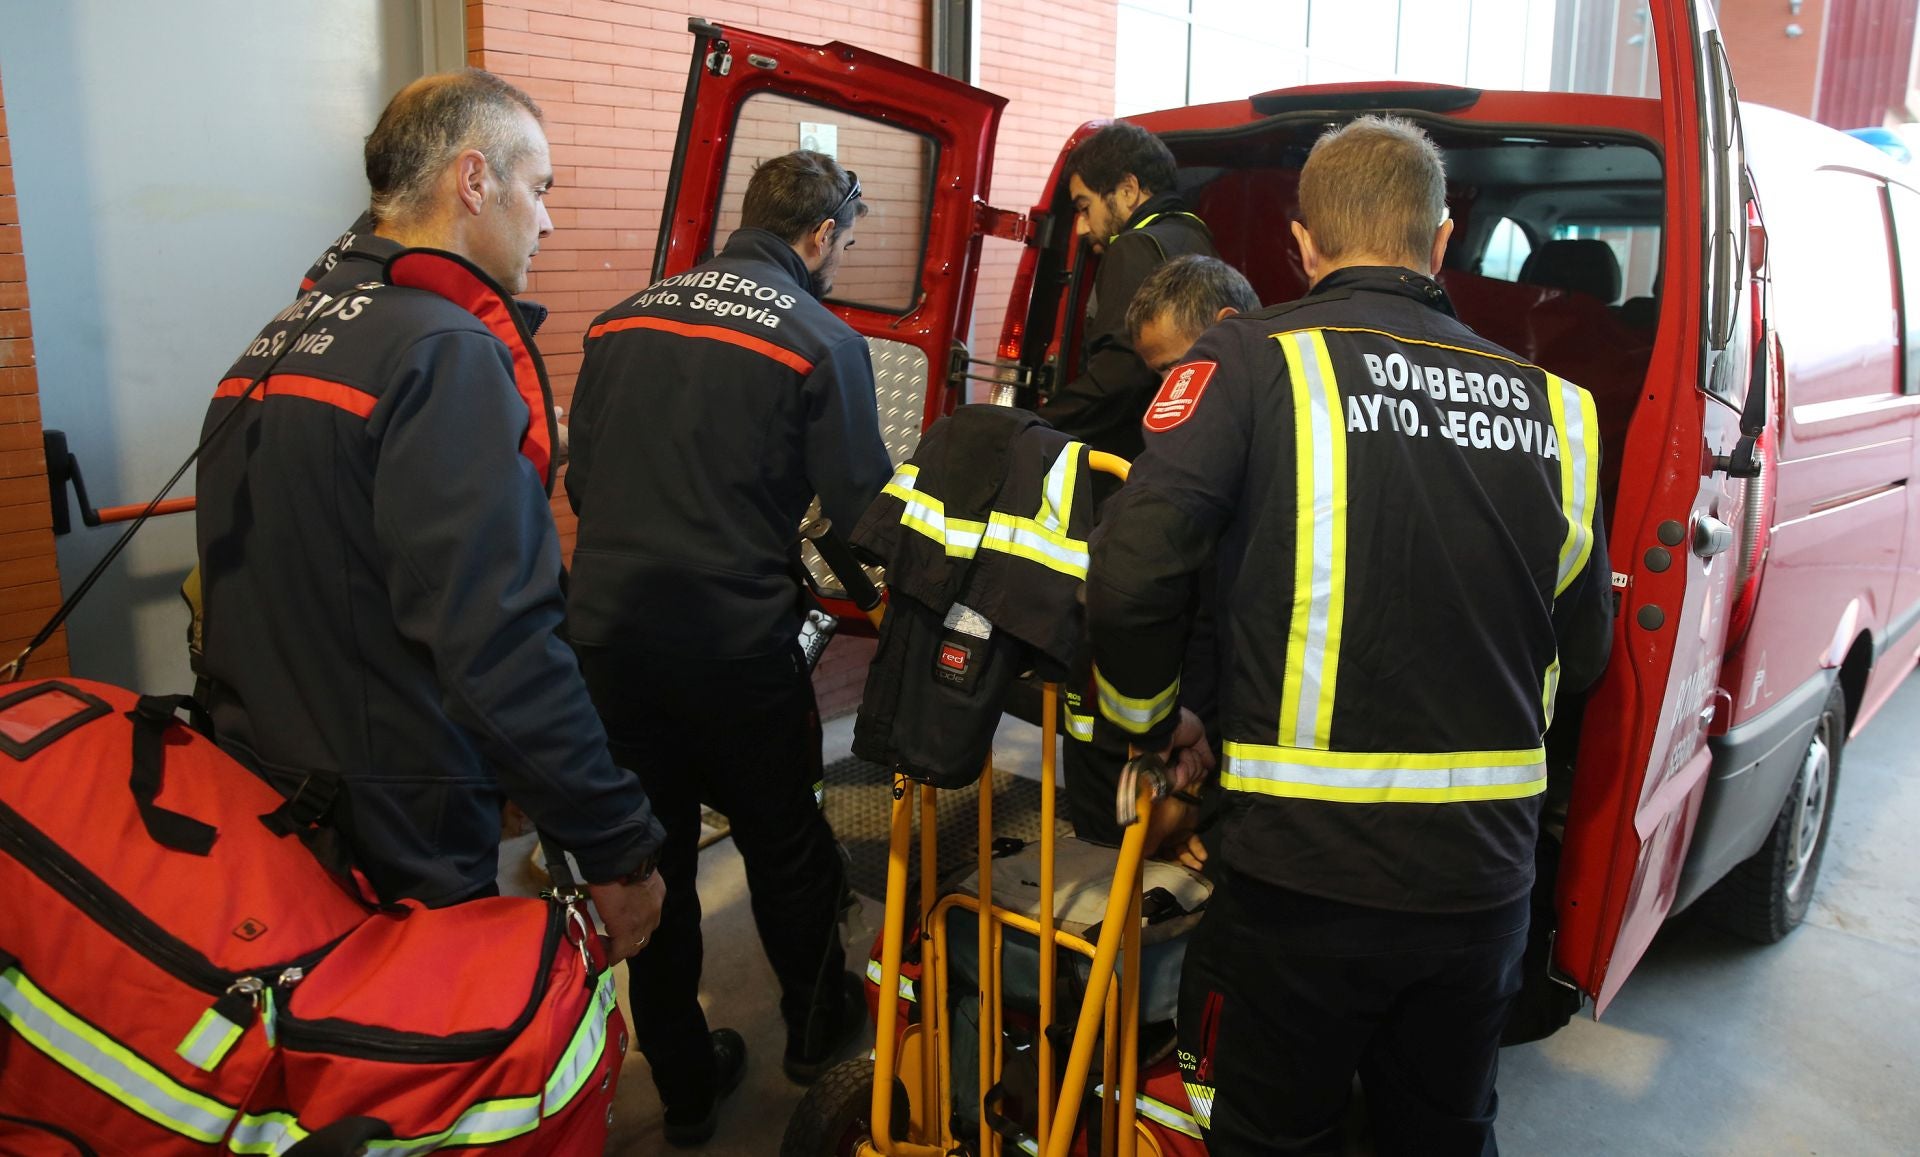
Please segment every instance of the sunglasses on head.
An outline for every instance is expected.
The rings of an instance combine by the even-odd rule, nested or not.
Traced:
[[[849,181],[848,191],[827,216],[836,220],[841,212],[845,210],[847,206],[860,197],[862,193],[861,185],[856,173],[849,169],[845,171]]]

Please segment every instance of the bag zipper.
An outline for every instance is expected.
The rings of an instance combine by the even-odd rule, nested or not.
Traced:
[[[10,854],[93,921],[180,982],[217,999],[247,982],[262,983],[257,976],[223,971],[196,950],[167,932],[7,805],[0,803],[0,850]],[[312,965],[334,947],[331,943],[291,963],[257,969],[258,973],[271,975]]]
[[[274,985],[279,994],[275,1002],[275,1029],[281,1048],[368,1060],[423,1064],[465,1062],[493,1056],[520,1036],[535,1015],[548,990],[554,959],[563,936],[569,905],[549,901],[546,927],[537,976],[527,1003],[515,1021],[505,1028],[480,1030],[446,1035],[426,1034],[371,1026],[337,1018],[303,1020],[290,1013],[290,989],[302,979],[299,974],[282,975]]]

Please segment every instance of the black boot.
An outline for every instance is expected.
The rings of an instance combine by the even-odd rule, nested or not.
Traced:
[[[710,1031],[710,1040],[714,1061],[714,1090],[704,1104],[666,1107],[663,1126],[664,1139],[671,1145],[683,1148],[703,1145],[714,1135],[718,1122],[721,1101],[739,1086],[744,1076],[747,1059],[747,1046],[741,1034],[735,1030],[723,1028]]]
[[[824,1003],[809,1016],[806,1032],[798,1034],[789,1029],[787,1050],[783,1059],[783,1070],[790,1080],[801,1085],[810,1085],[832,1067],[843,1051],[866,1030],[867,1013],[863,980],[852,972],[843,973],[838,1006]]]

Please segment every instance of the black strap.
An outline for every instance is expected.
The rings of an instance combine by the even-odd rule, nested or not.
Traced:
[[[164,781],[164,737],[166,729],[176,722],[177,712],[184,708],[204,731],[205,709],[186,695],[142,696],[134,710],[125,714],[134,724],[130,788],[149,836],[166,848],[204,857],[210,852],[218,833],[215,827],[155,803]]]
[[[273,811],[258,817],[268,830],[279,836],[299,835],[333,820],[334,806],[341,793],[340,777],[336,773],[317,769],[308,772],[295,792]]]
[[[343,1119],[313,1132],[285,1152],[284,1157],[358,1157],[366,1152],[366,1143],[375,1140],[392,1140],[394,1136],[391,1126],[386,1122],[370,1117],[353,1117]]]

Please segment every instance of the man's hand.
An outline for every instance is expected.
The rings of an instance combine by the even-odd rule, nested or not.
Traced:
[[[1207,856],[1205,847],[1197,834],[1188,833],[1183,844],[1176,847],[1165,849],[1166,853],[1160,858],[1170,858],[1196,872],[1203,871]]]
[[[588,885],[588,892],[599,914],[609,939],[609,963],[629,958],[645,947],[648,939],[659,923],[666,888],[657,870],[642,881],[631,883],[612,882]]]
[[[1204,779],[1216,766],[1216,760],[1207,740],[1204,726],[1198,716],[1188,708],[1181,707],[1169,744],[1161,753],[1175,779],[1174,790],[1187,790]]]

